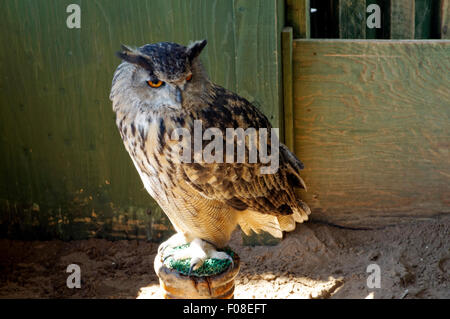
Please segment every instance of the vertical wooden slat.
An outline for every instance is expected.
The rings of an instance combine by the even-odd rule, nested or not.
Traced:
[[[450,0],[441,0],[440,2],[439,15],[439,34],[441,39],[450,39]]]
[[[293,34],[294,38],[311,38],[310,29],[310,0],[286,0],[286,24],[293,27]]]
[[[432,26],[432,13],[433,3],[437,2],[434,0],[423,0],[415,2],[415,39],[427,39],[431,38]]]
[[[284,138],[285,144],[291,151],[295,152],[294,147],[294,126],[293,119],[294,121],[293,106],[293,95],[292,72],[292,62],[293,28],[291,27],[287,27],[283,29],[282,36],[282,49],[283,71],[283,87],[284,97],[283,101],[284,121]]]
[[[284,12],[279,16],[279,6],[282,0],[265,0],[257,1],[233,0],[235,43],[235,65],[237,92],[254,104],[268,117],[274,127],[280,127],[279,109],[281,104],[282,94],[281,82],[282,78],[281,71],[281,33],[284,23]]]
[[[339,26],[340,38],[345,39],[364,39],[366,36],[366,0],[339,0]]]
[[[390,39],[414,39],[415,33],[415,0],[391,0],[391,6],[390,10],[391,16],[391,32]]]

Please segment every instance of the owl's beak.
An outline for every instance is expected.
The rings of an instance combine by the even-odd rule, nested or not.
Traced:
[[[176,102],[182,104],[183,100],[182,96],[182,92],[180,88],[177,85],[176,89],[176,93],[175,98],[176,98]]]

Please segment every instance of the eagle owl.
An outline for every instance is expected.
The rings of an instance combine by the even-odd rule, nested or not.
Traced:
[[[296,196],[295,188],[307,189],[299,173],[304,166],[287,147],[280,143],[278,150],[278,169],[269,175],[261,172],[262,162],[250,162],[247,155],[243,161],[208,161],[180,160],[180,149],[175,146],[192,147],[192,141],[184,137],[173,139],[174,130],[183,129],[194,135],[195,122],[201,121],[203,129],[216,128],[226,136],[226,128],[263,128],[272,129],[268,119],[253,105],[245,99],[210,81],[198,57],[206,44],[204,40],[195,42],[187,46],[166,42],[146,45],[136,49],[124,47],[116,54],[123,60],[114,73],[110,97],[116,117],[116,123],[125,146],[147,190],[165,212],[177,233],[160,246],[160,250],[190,242],[189,249],[179,250],[172,257],[176,259],[191,258],[191,270],[200,267],[207,258],[230,259],[228,255],[218,250],[226,245],[234,229],[239,225],[244,233],[265,231],[281,239],[283,231],[293,231],[296,223],[307,220],[311,209]],[[246,156],[250,148],[245,144]]]

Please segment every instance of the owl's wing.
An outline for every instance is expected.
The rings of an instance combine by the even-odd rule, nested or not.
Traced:
[[[294,187],[306,188],[300,174],[303,165],[298,159],[287,147],[279,143],[279,167],[273,174],[264,174],[261,168],[269,166],[259,161],[258,155],[258,163],[249,163],[248,156],[248,147],[244,163],[185,163],[180,166],[182,177],[189,185],[207,199],[218,200],[238,210],[250,210],[273,215],[289,215],[298,210],[305,210],[304,204],[295,197]],[[225,137],[225,129],[239,127],[245,129],[252,127],[256,129],[267,128],[270,132],[271,126],[267,118],[248,101],[230,92],[220,89],[215,100],[209,107],[203,108],[197,116],[204,123],[204,128],[219,126]],[[268,150],[272,149],[271,140],[267,138]],[[260,144],[256,143],[259,156]],[[234,150],[236,159],[237,146]]]

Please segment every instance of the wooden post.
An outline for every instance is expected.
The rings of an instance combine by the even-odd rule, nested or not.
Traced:
[[[441,0],[439,11],[439,34],[441,39],[450,39],[450,1],[448,0]]]
[[[415,39],[415,0],[399,0],[397,1],[391,1],[391,20],[390,24],[391,28],[391,39]]]
[[[287,25],[292,26],[293,30],[294,38],[310,38],[310,0],[286,0],[286,19]]]
[[[366,36],[366,0],[340,0],[339,5],[339,24],[340,38],[345,39],[364,39]]]
[[[294,146],[294,125],[293,102],[292,79],[292,55],[293,33],[293,27],[287,27],[283,29],[282,36],[282,49],[283,71],[283,89],[284,93],[283,98],[284,124],[284,141],[286,146],[295,153]]]
[[[235,252],[233,255],[233,267],[229,266],[224,272],[215,275],[207,276],[197,276],[193,275],[189,276],[182,274],[176,270],[167,267],[163,262],[163,257],[158,253],[154,261],[154,269],[159,278],[160,284],[160,288],[162,291],[165,299],[234,299],[235,279],[240,269],[240,258]]]

